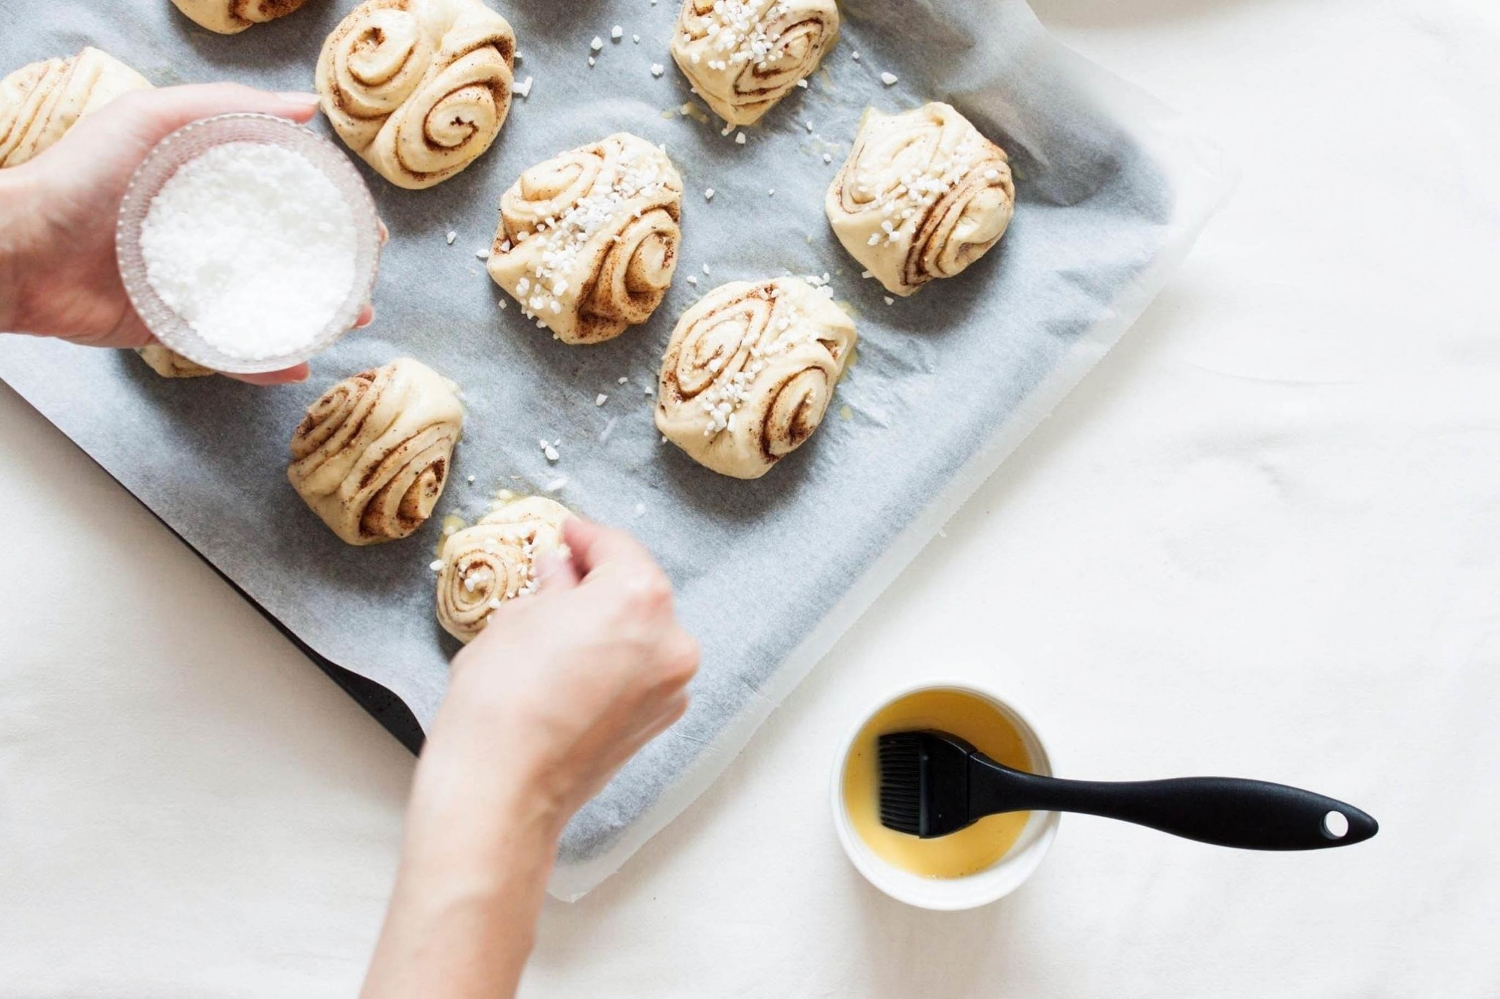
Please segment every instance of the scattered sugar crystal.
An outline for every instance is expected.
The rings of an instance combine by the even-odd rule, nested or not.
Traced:
[[[735,135],[735,143],[739,145],[745,145],[747,141],[745,133],[740,132]]]
[[[256,360],[286,356],[306,350],[332,322],[347,298],[355,277],[356,229],[351,210],[331,180],[299,153],[262,143],[238,142],[212,148],[180,167],[153,199],[142,228],[141,247],[149,282],[165,304],[192,326],[207,343],[233,357]]]
[[[659,63],[655,63],[651,67],[650,71],[653,77],[660,77],[664,74],[665,70],[663,65]]]
[[[533,77],[527,76],[524,82],[519,84],[514,85],[513,90],[514,93],[524,98],[529,98],[533,85]]]
[[[590,44],[592,51],[597,52],[601,51],[604,45],[602,38],[598,36],[595,36]]]
[[[616,25],[611,28],[611,38],[614,40],[620,40],[623,36],[623,29],[621,25]]]
[[[705,200],[712,201],[716,193],[715,189],[711,188],[706,189],[704,193]]]
[[[609,397],[607,394],[601,393],[596,396],[595,404],[597,408],[605,405]]]
[[[899,82],[899,78],[888,71],[882,73],[880,78],[882,83],[887,86],[892,86]]]

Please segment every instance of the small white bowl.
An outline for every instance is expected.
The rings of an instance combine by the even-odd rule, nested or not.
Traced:
[[[164,345],[192,361],[218,371],[241,374],[269,372],[289,368],[325,350],[352,328],[375,287],[382,241],[378,214],[366,183],[341,150],[327,140],[289,120],[261,114],[239,113],[201,119],[173,132],[154,147],[134,173],[120,207],[116,232],[117,260],[124,287],[135,310],[152,334]],[[184,320],[161,300],[149,281],[140,245],[141,231],[154,197],[181,166],[212,148],[237,141],[272,145],[299,153],[335,185],[349,207],[356,231],[355,275],[347,297],[326,328],[304,349],[293,354],[250,361],[229,355],[210,345]]]
[[[944,911],[969,909],[989,904],[1015,891],[1040,866],[1055,838],[1059,823],[1058,812],[1032,812],[1017,841],[1000,859],[982,871],[959,878],[924,877],[896,867],[874,853],[853,827],[844,802],[843,780],[848,758],[861,731],[871,718],[899,700],[925,691],[954,691],[982,700],[995,708],[1015,727],[1031,760],[1031,772],[1051,777],[1050,759],[1035,729],[1017,710],[994,693],[965,682],[928,682],[897,690],[864,713],[840,746],[831,782],[831,802],[837,835],[849,860],[872,885],[896,900],[924,909]]]

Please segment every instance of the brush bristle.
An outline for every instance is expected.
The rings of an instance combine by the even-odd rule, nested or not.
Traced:
[[[882,825],[895,831],[920,836],[921,801],[921,758],[922,740],[919,733],[907,732],[881,736],[878,741],[880,776],[880,816]]]

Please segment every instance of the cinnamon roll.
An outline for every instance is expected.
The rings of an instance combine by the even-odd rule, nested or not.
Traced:
[[[439,558],[437,588],[437,618],[444,630],[466,644],[471,641],[485,628],[491,613],[505,601],[534,592],[538,585],[534,563],[545,551],[564,551],[562,524],[571,513],[555,501],[534,497],[503,504],[474,526],[455,533],[444,542]]]
[[[985,137],[961,114],[946,104],[936,103],[894,116],[869,109],[850,156],[827,193],[825,206],[832,228],[847,250],[894,294],[908,297],[932,279],[956,276],[996,245],[1009,226],[1014,210],[1015,190],[1005,151]]]
[[[145,347],[136,349],[137,354],[160,376],[166,378],[194,378],[214,375],[216,372],[187,359],[161,344],[152,344]]]
[[[300,8],[307,0],[172,0],[177,8],[186,16],[204,28],[222,34],[236,34],[256,24],[263,23],[289,14]]]
[[[732,125],[753,125],[800,82],[812,74],[836,41],[840,20],[835,0],[684,0],[672,45],[674,60],[715,113]]]
[[[60,139],[81,117],[98,109],[120,95],[133,90],[150,89],[151,84],[130,67],[98,49],[86,47],[69,59],[55,58],[29,64],[0,80],[0,168],[17,166],[33,158]]]
[[[505,123],[511,104],[516,40],[510,24],[481,0],[367,0],[352,11],[326,40],[318,61],[316,80],[324,111],[341,138],[387,180],[405,189],[430,188],[463,170],[489,148]]]
[[[822,421],[857,339],[854,322],[823,293],[801,279],[786,277],[760,283],[732,283],[713,290],[683,316],[671,338],[662,365],[655,423],[661,433],[701,464],[724,475],[744,479],[759,478],[808,439]]]
[[[665,152],[645,140],[622,132],[594,144],[569,151],[526,171],[501,199],[500,222],[487,266],[491,278],[520,303],[525,314],[568,344],[592,344],[609,340],[650,318],[669,289],[678,259],[683,181]]]
[[[447,482],[455,445],[461,433],[463,414],[455,385],[416,360],[403,358],[340,382],[310,407],[292,438],[289,480],[310,507],[346,543],[364,546],[408,537],[429,518]]]

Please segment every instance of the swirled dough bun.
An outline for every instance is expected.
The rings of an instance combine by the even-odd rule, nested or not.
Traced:
[[[157,343],[135,350],[144,362],[162,377],[175,379],[211,376],[216,372],[183,357],[165,346]]]
[[[753,125],[801,81],[812,75],[837,39],[840,20],[835,0],[684,0],[671,48],[675,62],[715,113],[732,125]]]
[[[591,344],[607,341],[650,318],[669,289],[678,259],[683,181],[665,152],[651,143],[625,132],[557,156],[528,170],[502,197],[500,223],[488,262],[490,277],[520,303],[525,314],[568,344]]]
[[[824,294],[799,278],[787,277],[758,283],[736,282],[712,291],[682,317],[672,336],[662,364],[655,422],[661,433],[705,467],[741,480],[761,477],[812,435],[823,419],[856,342],[855,323]]]
[[[392,184],[409,189],[429,188],[457,174],[488,150],[504,124],[511,106],[516,39],[510,24],[481,0],[367,0],[351,11],[325,42],[317,66],[316,80],[324,112],[343,141]]]
[[[125,92],[152,88],[149,82],[129,66],[98,49],[87,47],[68,59],[54,58],[26,65],[0,80],[0,168],[19,166],[38,155],[61,138],[83,116],[97,110]]]
[[[313,404],[293,435],[289,480],[311,509],[347,544],[363,546],[405,538],[417,530],[430,516],[443,491],[451,469],[453,451],[462,431],[463,413],[455,385],[415,359],[403,358],[344,380]]]
[[[447,632],[466,644],[474,639],[488,623],[491,614],[506,601],[537,590],[536,561],[546,551],[564,551],[562,525],[571,513],[557,502],[541,497],[529,497],[500,505],[478,523],[449,537],[441,548],[437,584],[437,619]]]
[[[256,24],[263,23],[289,14],[299,9],[307,0],[172,0],[177,8],[186,16],[204,28],[223,34],[236,34]]]
[[[1015,191],[1006,153],[948,104],[934,103],[900,114],[888,115],[872,109],[868,111],[852,152],[826,194],[825,207],[832,229],[849,252],[894,295],[910,296],[931,280],[956,276],[994,247],[1007,230],[1014,212]]]

